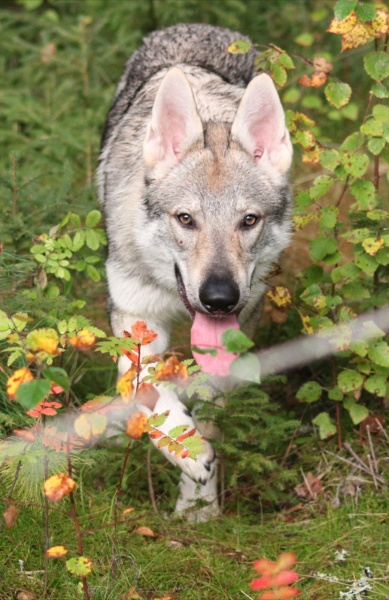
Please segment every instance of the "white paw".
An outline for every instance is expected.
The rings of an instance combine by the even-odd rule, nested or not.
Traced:
[[[183,472],[179,485],[180,492],[177,501],[175,509],[176,515],[182,516],[189,522],[200,523],[205,522],[220,515],[217,497],[217,483],[216,472],[214,477],[208,480],[205,484],[197,483]],[[216,468],[216,460],[215,462],[215,470]]]

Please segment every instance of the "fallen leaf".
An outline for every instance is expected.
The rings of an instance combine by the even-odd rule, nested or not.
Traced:
[[[298,485],[293,489],[299,497],[306,498],[315,499],[324,492],[324,487],[320,479],[312,474],[312,472],[308,472],[304,479],[304,483]]]
[[[122,515],[124,516],[133,512],[136,509],[133,507],[129,507],[127,508],[122,511]]]
[[[36,600],[36,597],[33,592],[28,591],[30,590],[22,589],[17,589],[19,590],[15,590],[14,595],[15,593],[16,600]]]
[[[141,526],[134,530],[134,532],[135,534],[140,535],[147,537],[156,537],[156,535],[149,527],[145,526]]]
[[[56,546],[48,548],[45,553],[45,556],[49,558],[59,558],[67,554],[68,553],[68,549],[63,546],[59,545],[61,546]]]
[[[13,505],[11,505],[4,511],[3,516],[3,518],[8,529],[12,527],[15,523],[19,513],[19,511],[17,507]]]

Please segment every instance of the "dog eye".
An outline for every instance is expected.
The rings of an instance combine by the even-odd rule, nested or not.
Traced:
[[[245,227],[251,227],[255,225],[259,220],[259,217],[255,215],[251,214],[247,214],[243,219],[242,224]]]
[[[185,226],[189,226],[193,225],[193,221],[191,216],[187,213],[182,213],[178,215],[177,214],[177,218],[181,224]]]

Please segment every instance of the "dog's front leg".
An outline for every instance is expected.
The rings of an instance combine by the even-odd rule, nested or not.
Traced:
[[[204,450],[195,460],[191,458],[177,458],[164,447],[158,449],[169,461],[182,470],[182,475],[180,483],[180,492],[176,507],[176,512],[198,522],[205,521],[218,514],[217,489],[217,464],[215,451],[208,441],[204,441]],[[131,412],[138,409],[149,415],[154,414],[161,414],[169,410],[169,415],[163,425],[157,428],[166,434],[174,427],[186,424],[190,430],[196,428],[196,435],[201,435],[201,431],[197,428],[192,416],[186,407],[179,399],[176,393],[160,384],[158,390],[159,396],[156,402],[151,407],[146,398],[144,405],[137,401],[131,408]],[[169,342],[169,329],[162,323],[148,318],[147,327],[157,332],[158,336],[154,342],[142,348],[143,355],[152,354],[160,354],[164,352]],[[112,327],[116,336],[122,336],[124,331],[131,331],[132,324],[141,319],[137,316],[117,311],[111,314]],[[120,378],[131,366],[131,361],[123,355],[119,360],[118,369]],[[151,364],[143,368],[142,375],[146,375]],[[158,446],[158,440],[152,440],[154,445]],[[206,505],[197,509],[200,503]]]

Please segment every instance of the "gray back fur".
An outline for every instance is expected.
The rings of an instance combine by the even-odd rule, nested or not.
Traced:
[[[128,110],[137,94],[151,77],[162,69],[168,68],[180,64],[186,64],[199,67],[211,73],[217,74],[228,83],[245,88],[254,75],[254,60],[258,53],[253,47],[248,53],[241,55],[232,55],[226,51],[228,46],[237,39],[250,40],[238,32],[233,32],[227,29],[206,24],[178,24],[163,30],[155,31],[145,38],[141,46],[128,60],[125,70],[116,90],[114,100],[110,109],[103,136],[103,144],[123,115]]]

